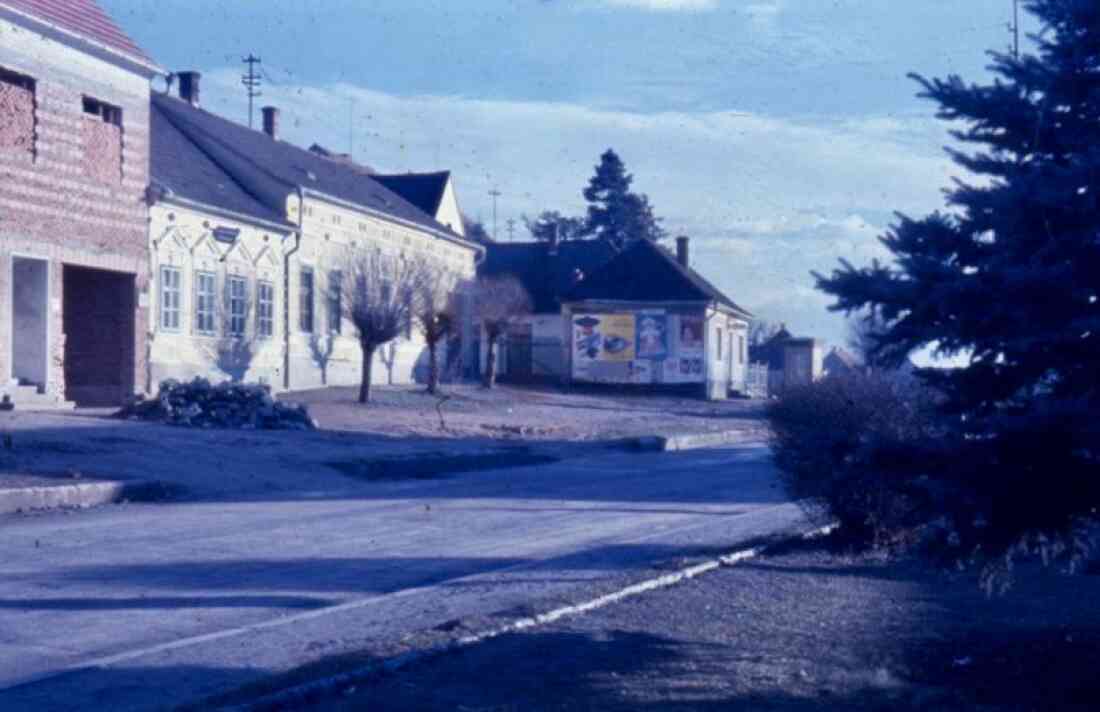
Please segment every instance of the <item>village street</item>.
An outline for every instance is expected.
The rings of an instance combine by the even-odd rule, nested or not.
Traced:
[[[331,655],[366,650],[388,655],[415,644],[416,634],[434,630],[468,632],[504,622],[492,614],[536,610],[609,590],[683,558],[727,551],[746,539],[803,526],[798,508],[784,499],[763,444],[670,454],[613,453],[530,467],[462,474],[447,479],[376,482],[360,494],[275,496],[266,500],[110,506],[84,512],[5,517],[0,527],[0,709],[70,709],[76,699],[90,709],[145,709],[177,704],[219,692]]]

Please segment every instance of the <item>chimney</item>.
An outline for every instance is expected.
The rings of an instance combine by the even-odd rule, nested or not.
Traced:
[[[175,74],[179,81],[179,97],[193,106],[198,107],[200,102],[200,84],[201,74],[196,71],[182,71]]]
[[[686,268],[689,267],[689,238],[686,236],[678,236],[676,239],[676,257],[680,265]]]
[[[559,240],[559,225],[555,223],[549,240],[548,251],[548,255],[553,256],[558,254]]]
[[[266,106],[262,108],[263,124],[263,132],[273,139],[277,139],[278,135],[278,126],[279,108],[272,106]]]

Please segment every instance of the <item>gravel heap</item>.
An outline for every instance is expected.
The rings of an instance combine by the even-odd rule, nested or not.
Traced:
[[[139,395],[115,415],[121,418],[145,420],[190,427],[215,428],[307,430],[317,427],[305,406],[278,402],[272,398],[269,386],[262,384],[236,384],[228,382],[213,385],[206,379],[198,377],[187,383],[171,379],[161,382],[157,396],[149,399]]]

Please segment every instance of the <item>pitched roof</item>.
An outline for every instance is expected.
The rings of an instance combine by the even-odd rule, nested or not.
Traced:
[[[692,268],[681,265],[673,255],[652,241],[642,239],[636,241],[594,273],[586,277],[565,295],[567,300],[602,300],[651,302],[672,301],[715,301],[746,317],[752,316]]]
[[[102,8],[93,0],[0,0],[0,5],[6,6],[20,13],[26,14],[97,43],[137,60],[144,64],[152,64],[153,60],[129,37],[125,34]]]
[[[291,227],[284,217],[256,199],[169,121],[161,109],[154,103],[150,113],[150,172],[152,181],[176,196],[208,206]]]
[[[492,277],[513,276],[520,281],[531,297],[535,313],[559,312],[561,296],[574,286],[579,278],[597,270],[615,255],[614,251],[604,240],[572,240],[559,243],[556,256],[551,256],[549,242],[489,243],[486,247],[486,256],[479,268],[479,275]]]
[[[374,174],[374,178],[391,190],[397,193],[430,215],[436,215],[443,197],[450,175],[449,171],[426,173],[386,174]]]
[[[298,188],[315,191],[448,235],[456,240],[464,240],[461,236],[383,185],[358,167],[324,157],[281,140],[274,140],[264,133],[227,120],[169,95],[154,93],[152,102],[175,127],[186,136],[248,192],[271,209],[282,212],[286,194]]]

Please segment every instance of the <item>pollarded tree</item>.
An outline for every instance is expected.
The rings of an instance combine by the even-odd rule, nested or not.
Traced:
[[[458,325],[461,315],[460,297],[458,290],[460,285],[456,275],[442,267],[431,267],[429,278],[423,281],[413,317],[415,325],[424,338],[428,349],[429,362],[427,384],[427,393],[435,394],[439,391],[440,373],[438,354],[439,346],[452,332]]]
[[[634,240],[643,239],[658,241],[666,236],[660,225],[660,218],[655,217],[647,195],[630,192],[633,176],[627,173],[621,159],[611,148],[602,154],[588,185],[583,192],[583,197],[589,203],[583,236],[590,236],[607,241],[619,251]]]
[[[380,250],[358,250],[349,255],[343,269],[339,272],[341,305],[345,318],[355,327],[362,353],[361,380],[358,401],[363,404],[370,401],[373,361],[378,348],[392,341],[410,329],[421,298],[433,275],[432,264],[425,258],[406,258],[383,254]]]
[[[961,517],[981,525],[975,538],[1003,548],[1030,532],[1062,531],[1100,506],[1100,190],[1100,4],[1093,0],[1031,0],[1026,6],[1043,24],[1035,55],[1018,57],[992,53],[991,70],[999,77],[989,85],[967,85],[957,76],[935,81],[916,76],[925,96],[939,103],[939,117],[966,125],[953,136],[974,150],[948,150],[955,162],[980,179],[956,184],[946,193],[949,211],[917,219],[902,216],[882,240],[897,261],[858,269],[845,263],[829,277],[818,276],[818,287],[836,297],[835,310],[873,310],[885,323],[872,354],[883,365],[901,363],[913,350],[931,346],[944,355],[966,358],[965,367],[922,372],[922,376],[945,394],[948,434],[955,436],[950,473],[972,502]]]
[[[481,278],[475,284],[473,290],[473,303],[474,313],[483,328],[486,338],[486,366],[483,376],[483,386],[491,389],[496,383],[496,348],[500,338],[506,333],[508,326],[524,315],[529,314],[532,306],[530,297],[526,290],[518,280],[510,276]]]

